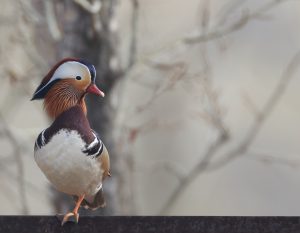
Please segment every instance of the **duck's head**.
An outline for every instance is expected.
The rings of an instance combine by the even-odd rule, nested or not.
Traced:
[[[82,106],[84,112],[86,113],[86,108],[84,98],[87,93],[91,93],[100,96],[104,97],[104,93],[97,87],[95,83],[96,73],[95,67],[91,64],[85,61],[79,59],[73,58],[66,58],[56,64],[48,73],[44,78],[41,83],[36,90],[31,100],[44,99],[44,103],[45,109],[47,113],[51,118],[55,118],[61,113],[73,106],[78,105]]]

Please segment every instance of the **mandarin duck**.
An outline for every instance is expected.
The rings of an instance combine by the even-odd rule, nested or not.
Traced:
[[[104,93],[95,85],[96,72],[95,67],[91,64],[85,61],[74,58],[66,58],[58,63],[50,70],[36,90],[31,100],[44,99],[44,107],[47,114],[54,122],[39,134],[35,142],[34,151],[34,157],[38,166],[55,188],[59,191],[73,196],[76,202],[74,210],[64,215],[62,221],[62,225],[66,222],[72,219],[77,223],[79,219],[78,211],[81,206],[92,209],[105,206],[102,183],[105,178],[110,175],[109,169],[110,169],[109,155],[106,148],[96,132],[92,129],[86,116],[87,112],[85,101],[86,94],[89,93],[104,97]]]

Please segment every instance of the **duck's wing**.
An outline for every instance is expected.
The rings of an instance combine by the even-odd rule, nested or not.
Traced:
[[[99,164],[103,172],[102,175],[102,179],[101,184],[107,176],[110,176],[110,161],[108,152],[105,146],[98,135],[94,130],[93,133],[95,137],[93,141],[89,144],[85,146],[87,147],[82,151],[88,155],[86,156],[92,156]],[[96,209],[100,207],[104,207],[105,206],[105,202],[104,197],[102,183],[101,186],[99,190],[94,196],[86,197],[82,203],[81,205],[85,207],[85,208]]]

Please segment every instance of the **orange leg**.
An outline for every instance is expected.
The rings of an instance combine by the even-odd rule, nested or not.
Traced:
[[[61,225],[63,225],[67,222],[70,217],[74,216],[75,218],[76,223],[78,223],[79,219],[79,216],[78,211],[80,207],[80,205],[83,200],[85,195],[83,195],[79,197],[76,204],[74,209],[73,211],[66,214],[63,219]]]

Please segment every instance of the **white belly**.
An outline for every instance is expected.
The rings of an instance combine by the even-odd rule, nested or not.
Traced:
[[[36,162],[48,179],[59,191],[72,195],[93,195],[101,188],[102,174],[101,167],[98,161],[94,158],[83,153],[82,150],[85,144],[78,133],[75,131],[60,130],[57,134],[54,135],[48,143],[41,148],[36,150],[34,156]]]

